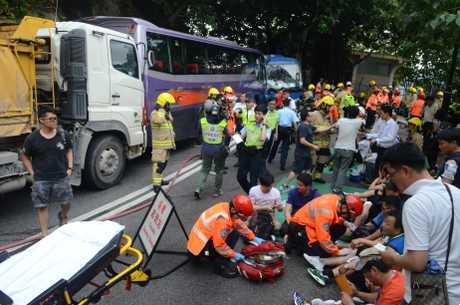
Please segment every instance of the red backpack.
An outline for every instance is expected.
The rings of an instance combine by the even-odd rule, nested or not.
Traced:
[[[246,259],[238,263],[237,267],[240,274],[249,280],[258,282],[265,281],[273,281],[282,275],[284,268],[284,245],[280,243],[267,241],[259,245],[248,245],[242,248],[241,252],[246,258]]]

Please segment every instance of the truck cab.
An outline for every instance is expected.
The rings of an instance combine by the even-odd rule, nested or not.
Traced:
[[[41,97],[50,97],[54,91],[56,107],[58,111],[61,125],[74,136],[74,169],[73,184],[80,185],[82,176],[89,185],[99,189],[107,188],[119,182],[123,175],[127,160],[140,156],[145,148],[145,129],[142,122],[144,99],[144,92],[136,46],[132,38],[125,34],[104,28],[80,22],[57,22],[55,29],[40,29],[36,37],[47,41],[52,55],[48,61],[37,61],[37,87]]]

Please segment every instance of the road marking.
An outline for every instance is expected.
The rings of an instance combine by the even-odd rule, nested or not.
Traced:
[[[101,218],[108,213],[115,209],[120,210],[120,209],[124,210],[128,205],[131,207],[136,206],[130,204],[130,201],[135,200],[137,203],[136,197],[141,196],[148,192],[152,198],[154,193],[152,190],[152,185],[148,185],[115,200],[107,203],[93,210],[72,219],[74,221],[79,221],[97,218]],[[181,170],[181,174],[177,177],[175,182],[176,184],[186,179],[201,170],[202,160],[198,160],[186,166]],[[170,180],[174,178],[177,171],[172,173],[165,177],[165,180]],[[236,151],[236,145],[232,142],[229,148],[230,153]]]

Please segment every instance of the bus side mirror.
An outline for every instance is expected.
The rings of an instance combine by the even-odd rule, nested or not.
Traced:
[[[301,73],[297,72],[295,78],[298,83],[300,80],[300,74]]]
[[[147,53],[147,59],[148,67],[149,69],[153,69],[154,68],[155,60],[155,54],[153,50],[149,50]]]

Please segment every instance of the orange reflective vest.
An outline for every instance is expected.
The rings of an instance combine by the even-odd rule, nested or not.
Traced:
[[[337,211],[337,206],[340,200],[340,196],[333,194],[326,194],[314,199],[297,211],[291,219],[291,221],[303,226],[305,226],[306,233],[309,241],[309,246],[316,242],[319,242],[320,247],[332,255],[337,255],[340,249],[332,242],[329,230],[332,225],[342,223],[343,219],[338,216]]]
[[[412,103],[410,109],[410,116],[422,118],[423,114],[423,109],[425,101],[422,99],[418,99],[413,102]]]
[[[378,98],[379,104],[388,104],[389,102],[389,98],[388,94],[380,93],[382,94],[379,94]]]
[[[397,108],[399,108],[401,103],[401,96],[393,96],[392,104]]]
[[[200,216],[194,225],[189,235],[187,246],[188,251],[197,256],[205,247],[209,240],[211,240],[216,251],[221,255],[228,258],[235,257],[236,253],[231,247],[227,245],[226,240],[227,236],[234,230],[245,236],[251,241],[255,236],[253,232],[248,228],[244,222],[238,219],[232,219],[230,215],[230,207],[229,203],[224,202],[222,203],[218,203],[204,211]]]
[[[369,96],[366,106],[366,109],[370,109],[374,111],[376,111],[377,110],[378,100],[377,96],[375,94],[371,94],[373,95]]]

